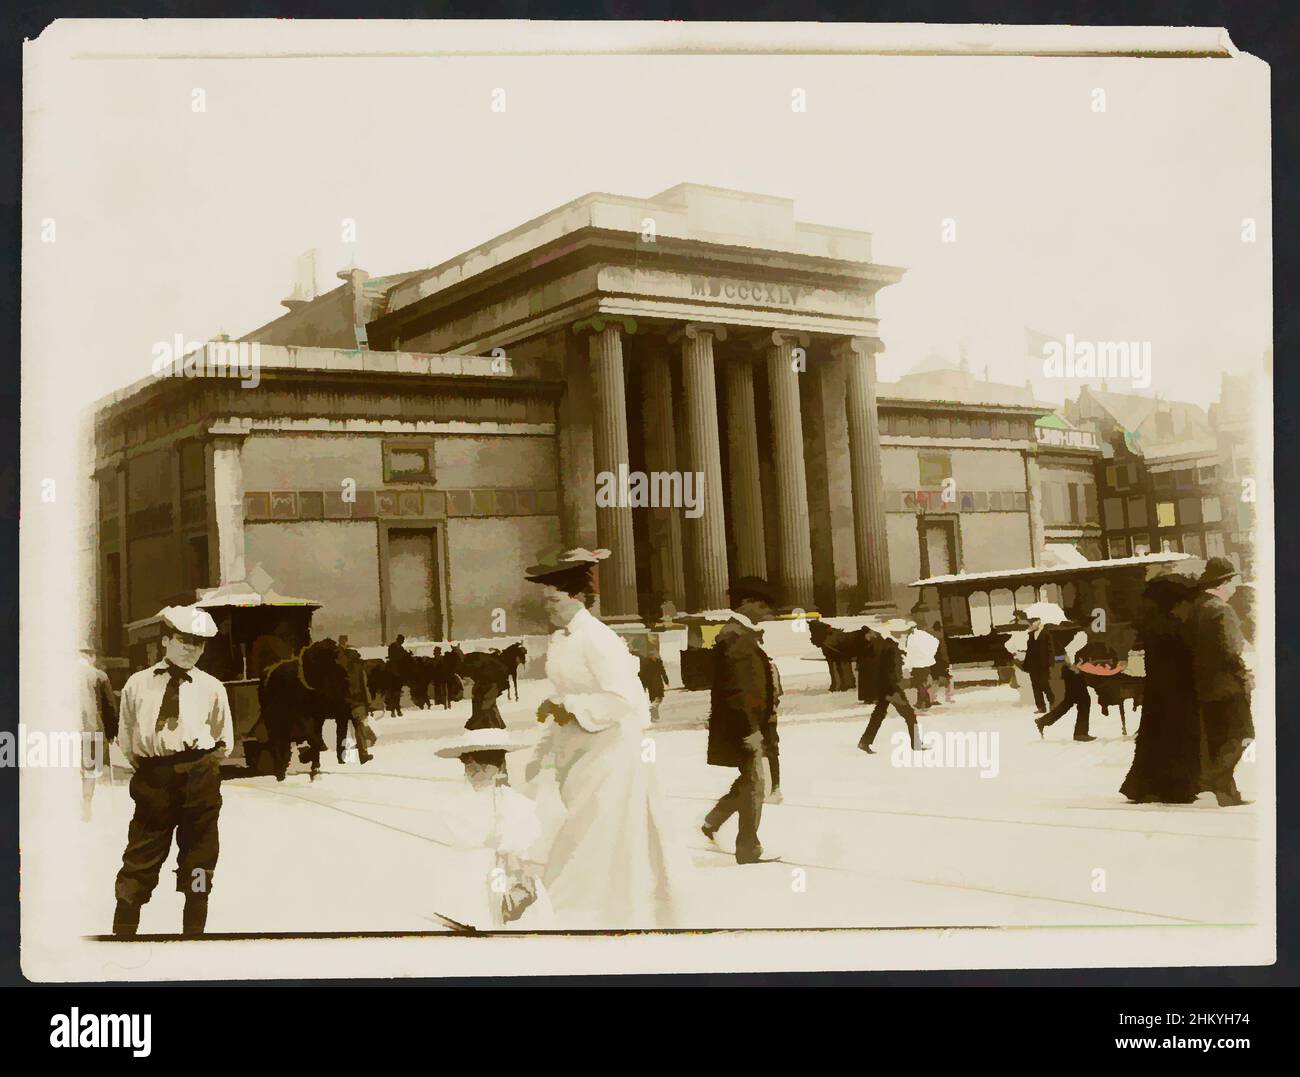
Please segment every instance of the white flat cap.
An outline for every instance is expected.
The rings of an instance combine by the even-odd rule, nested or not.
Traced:
[[[158,615],[162,621],[177,631],[189,635],[207,638],[216,636],[218,632],[216,623],[207,611],[196,606],[170,606],[161,610]]]

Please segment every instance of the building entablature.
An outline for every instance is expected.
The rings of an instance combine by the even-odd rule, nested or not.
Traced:
[[[902,277],[903,269],[870,263],[866,233],[843,233],[864,238],[860,243],[782,243],[781,237],[765,239],[757,230],[747,238],[699,229],[680,235],[657,230],[647,238],[640,217],[617,229],[599,215],[578,215],[536,235],[534,244],[499,243],[490,256],[482,248],[397,286],[390,295],[387,312],[366,327],[372,347],[387,348],[413,343],[432,351],[477,353],[525,340],[593,315],[604,314],[679,323],[703,321],[833,336],[876,336],[875,292]],[[825,239],[826,229],[809,232]]]

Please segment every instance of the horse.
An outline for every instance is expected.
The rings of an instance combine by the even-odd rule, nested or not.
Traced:
[[[518,679],[519,669],[523,667],[527,659],[527,651],[522,639],[512,644],[501,651],[499,657],[507,669],[510,686],[513,690],[513,698],[519,700]]]
[[[385,710],[389,716],[401,716],[401,693],[404,683],[400,674],[393,669],[393,664],[386,660],[369,667],[367,671],[367,683],[371,693],[383,698]]]
[[[326,747],[323,737],[324,721],[332,719],[346,727],[351,718],[346,671],[339,661],[340,651],[335,640],[327,638],[310,644],[294,657],[282,660],[266,669],[258,687],[260,709],[268,734],[268,744],[277,781],[284,781],[294,743],[301,743],[300,759],[311,764],[311,779],[315,778],[320,766],[320,753]]]

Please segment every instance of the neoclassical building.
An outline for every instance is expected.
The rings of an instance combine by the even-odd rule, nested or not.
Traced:
[[[877,398],[876,357],[882,346],[875,295],[905,272],[873,261],[870,234],[800,222],[788,200],[685,183],[648,199],[590,193],[434,268],[380,278],[349,268],[336,289],[311,300],[286,299],[287,313],[240,339],[261,352],[257,386],[218,376],[147,378],[100,403],[95,416],[96,524],[93,541],[101,640],[117,654],[122,626],[196,590],[242,579],[258,568],[280,592],[319,599],[321,626],[373,646],[401,631],[413,639],[460,639],[543,630],[540,604],[519,573],[543,548],[561,543],[612,550],[601,571],[600,613],[609,620],[656,617],[664,600],[687,612],[725,608],[729,579],[754,573],[774,581],[788,606],[833,615],[902,601],[919,565],[918,543],[948,542],[971,569],[1033,563],[1043,524],[1034,520],[1032,423],[1049,408],[969,388],[961,398],[925,402],[914,388]],[[941,519],[913,521],[917,494],[943,477],[939,453],[976,448],[1003,469]],[[700,475],[702,500],[692,508],[596,496],[609,476]],[[891,542],[903,548],[891,572]]]

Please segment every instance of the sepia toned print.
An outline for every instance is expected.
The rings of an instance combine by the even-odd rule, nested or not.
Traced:
[[[1194,61],[1154,30],[1137,50],[1078,31],[1079,56],[1048,56],[1070,31],[981,31],[995,56],[906,55],[893,28],[854,28],[839,51],[805,27],[765,27],[766,56],[713,26],[690,55],[660,27],[522,26],[483,52],[484,23],[414,31],[403,56],[387,55],[393,27],[331,27],[223,28],[196,53],[175,24],[127,25],[116,42],[89,24],[58,24],[29,49],[24,364],[24,730],[10,747],[24,769],[24,953],[33,978],[400,975],[585,968],[791,968],[1260,963],[1273,952],[1274,775],[1268,70],[1215,32],[1187,31]],[[62,292],[84,294],[65,333],[97,344],[56,349]],[[60,767],[53,736],[79,736],[75,765]],[[164,178],[140,162],[168,146],[175,166]]]

